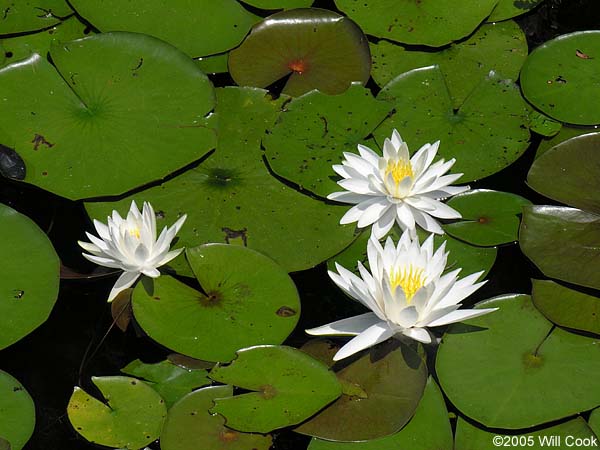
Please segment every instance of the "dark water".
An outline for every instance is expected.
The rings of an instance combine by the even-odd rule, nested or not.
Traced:
[[[133,327],[125,333],[115,329],[108,333],[112,320],[105,298],[115,278],[93,280],[64,280],[61,284],[60,296],[48,321],[20,342],[0,352],[1,368],[21,380],[36,402],[37,422],[34,434],[26,450],[79,450],[100,448],[86,442],[71,427],[66,416],[66,406],[74,386],[79,385],[93,393],[89,380],[92,375],[114,375],[131,360],[138,358],[151,362],[163,359],[169,352],[154,343]],[[75,240],[84,238],[83,231],[90,227],[81,204],[67,201],[34,188],[0,179],[0,201],[31,217],[42,229],[47,231],[65,265],[91,271],[91,265],[80,256]],[[540,8],[517,20],[525,31],[531,49],[557,35],[573,31],[598,28],[600,21],[600,5],[598,0],[547,0]],[[303,314],[300,324],[286,343],[299,347],[306,339],[302,330],[351,314],[351,305],[327,279],[324,264],[314,269],[292,275],[302,296]],[[521,253],[517,245],[500,247],[497,261],[489,275],[489,283],[478,292],[473,301],[508,292],[530,292],[530,277],[541,276]],[[548,203],[524,185],[525,176],[531,163],[537,142],[535,137],[532,146],[520,160],[503,171],[472,186],[518,193],[537,203]],[[292,433],[276,433],[274,448],[278,450],[298,450],[306,448],[309,439]],[[335,10],[334,1],[318,1],[314,5]],[[216,85],[230,84],[227,77],[214,79]]]

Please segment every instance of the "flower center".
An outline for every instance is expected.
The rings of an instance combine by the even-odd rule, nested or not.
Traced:
[[[411,163],[407,160],[402,159],[394,161],[388,161],[385,173],[386,178],[390,172],[397,186],[406,176],[412,178],[414,175]]]
[[[139,240],[141,235],[140,230],[138,227],[134,227],[136,228],[131,228],[127,231],[129,231],[130,236],[134,237]]]
[[[423,268],[415,267],[411,264],[410,265],[394,270],[390,276],[390,284],[393,292],[397,287],[401,287],[404,292],[408,305],[416,293],[425,283],[425,276]]]

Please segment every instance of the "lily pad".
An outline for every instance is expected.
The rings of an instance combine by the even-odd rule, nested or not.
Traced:
[[[338,398],[341,394],[341,386],[335,375],[322,363],[294,348],[282,346],[258,346],[239,350],[236,360],[226,366],[218,366],[210,372],[210,377],[216,381],[237,386],[254,392],[215,400],[215,405],[210,411],[224,416],[228,427],[241,431],[266,433],[275,429],[297,424],[313,415],[325,406]]]
[[[311,6],[314,0],[243,0],[245,3],[255,7],[267,10],[283,9],[298,8],[305,8]]]
[[[474,246],[453,238],[448,235],[436,235],[434,238],[434,247],[437,248],[444,242],[446,242],[446,250],[449,254],[447,264],[446,271],[451,271],[462,267],[461,274],[466,275],[480,271],[484,271],[481,278],[485,277],[495,262],[497,254],[497,249],[493,247],[484,248]],[[357,261],[361,261],[368,268],[367,250],[367,244],[370,234],[369,230],[362,232],[356,240],[345,250],[327,261],[328,270],[335,270],[335,262],[352,271],[358,275]],[[390,235],[396,243],[401,235],[395,227]],[[419,229],[418,234],[420,242],[423,242],[429,234]]]
[[[12,34],[28,32],[39,30],[53,26],[60,22],[61,19],[74,13],[65,0],[0,0],[0,11],[2,11],[2,17],[0,21],[0,35]]]
[[[592,133],[569,139],[557,145],[536,159],[532,165],[527,177],[527,183],[538,192],[557,201],[600,215],[600,199],[598,195],[600,188],[600,180],[598,176],[600,172],[600,153],[598,149],[600,145],[600,133]]]
[[[439,64],[455,107],[459,107],[477,85],[492,69],[507,78],[516,80],[528,53],[526,38],[520,27],[513,20],[495,24],[484,24],[471,36],[465,40],[435,52],[416,50],[382,40],[375,44],[371,44],[373,63],[372,75],[377,84],[383,86],[400,74],[413,69]]]
[[[137,449],[144,447],[158,438],[167,412],[164,400],[148,385],[134,378],[119,376],[93,377],[92,380],[107,401],[105,403],[91,396],[79,387],[75,387],[67,408],[68,417],[75,430],[90,442],[106,446],[118,448]]]
[[[554,120],[538,111],[533,109],[531,109],[529,113],[529,129],[534,132],[542,136],[547,137],[552,137],[556,135],[560,132],[563,127],[562,123]]]
[[[364,442],[356,442],[348,443],[327,441],[315,438],[310,443],[308,450],[434,450],[453,450],[453,436],[443,396],[439,388],[433,379],[429,377],[424,393],[413,417],[403,429],[393,435]]]
[[[47,319],[56,301],[59,287],[59,260],[50,241],[34,222],[5,205],[0,204],[0,234],[3,238],[0,243],[0,253],[2,257],[0,264],[0,315],[1,319],[0,334],[0,349],[7,347],[33,331]]]
[[[32,399],[22,384],[6,372],[0,370],[0,436],[10,444],[8,450],[21,450],[25,445],[33,433],[35,424],[35,407]]]
[[[141,379],[154,389],[165,401],[168,408],[181,398],[196,388],[210,384],[211,380],[207,376],[207,370],[197,370],[185,369],[174,364],[167,360],[152,364],[144,363],[138,359],[133,361],[123,368],[121,372]]]
[[[233,394],[233,387],[225,385],[219,386],[207,387],[188,394],[174,405],[170,410],[161,433],[160,444],[162,450],[249,450],[268,450],[272,443],[272,437],[256,434],[241,433],[223,426],[225,421],[222,416],[210,414],[208,410],[212,407],[216,398],[229,397]]]
[[[171,224],[179,214],[187,213],[188,219],[178,236],[180,245],[191,247],[208,242],[223,242],[248,246],[274,259],[289,272],[310,268],[334,255],[350,244],[354,238],[354,226],[341,226],[338,221],[348,208],[318,201],[289,188],[272,176],[263,161],[264,152],[259,148],[265,130],[273,126],[285,97],[274,101],[265,90],[249,88],[226,88],[218,90],[219,139],[216,152],[200,165],[161,185],[116,202],[85,204],[91,216],[103,219],[114,209],[126,211],[132,199],[150,201],[159,213],[158,227],[162,228],[162,219]],[[172,262],[175,268],[185,273],[187,264],[181,258]]]
[[[14,148],[24,160],[28,169],[25,181],[71,199],[120,194],[133,188],[160,178],[201,157],[215,145],[215,133],[205,116],[214,106],[214,93],[211,83],[189,58],[173,47],[149,36],[121,32],[95,35],[53,48],[50,53],[54,66],[44,57],[35,54],[26,60],[0,69],[0,95],[3,99],[3,112],[0,116],[5,132],[16,144]]]
[[[223,73],[228,72],[228,53],[220,53],[222,54],[212,55],[208,56],[199,58],[194,60],[197,66],[204,72],[208,74]]]
[[[375,100],[369,90],[358,84],[353,84],[343,95],[331,96],[315,91],[306,94],[288,103],[276,124],[265,137],[263,142],[269,164],[277,174],[322,197],[341,189],[336,182],[338,178],[331,165],[341,163],[344,151],[356,151],[357,144],[361,143],[382,121],[392,109],[391,103]]]
[[[177,352],[199,359],[211,361],[229,361],[234,358],[237,349],[258,344],[278,344],[284,341],[297,324],[300,313],[300,300],[294,284],[284,269],[267,257],[253,250],[240,246],[221,244],[209,244],[186,250],[186,256],[204,292],[199,292],[170,277],[165,276],[137,285],[133,295],[134,314],[141,327],[156,341]]]
[[[0,59],[0,67],[29,57],[35,53],[45,56],[50,49],[52,45],[56,45],[86,36],[87,26],[81,22],[75,17],[70,18],[46,30],[36,33],[2,39],[0,39],[0,44],[4,50],[4,55],[10,55],[5,58],[4,64]]]
[[[512,163],[525,151],[529,144],[528,117],[527,108],[516,85],[492,73],[481,81],[457,110],[453,109],[452,101],[441,70],[436,65],[410,71],[397,77],[382,89],[377,98],[394,101],[395,112],[375,130],[375,138],[381,143],[396,127],[413,152],[426,143],[441,140],[438,155],[446,159],[457,158],[451,171],[464,174],[460,182],[476,180],[495,173]]]
[[[506,20],[527,13],[544,1],[545,0],[500,0],[486,21],[491,22],[497,22]]]
[[[344,92],[354,81],[366,83],[370,75],[370,55],[368,42],[361,30],[353,21],[334,12],[316,8],[304,8],[284,11],[271,15],[253,28],[250,34],[238,48],[230,52],[229,67],[231,75],[237,84],[249,86],[266,87],[283,78],[289,76],[282,93],[294,96],[303,94],[313,89],[318,89],[327,94],[338,94]]]
[[[573,208],[553,206],[532,206],[524,208],[519,241],[522,250],[546,276],[600,290],[600,216]]]
[[[600,298],[570,289],[552,281],[548,280],[532,280],[533,287],[532,294],[533,301],[538,310],[542,312],[546,318],[560,326],[581,330],[597,334],[600,334]]]
[[[481,189],[467,192],[456,196],[449,200],[447,204],[462,214],[462,220],[442,226],[446,232],[456,238],[474,245],[488,247],[518,241],[519,217],[522,211],[522,206],[531,205],[530,201],[518,195],[510,193]]]
[[[413,0],[335,0],[336,6],[359,24],[367,34],[408,44],[425,45],[435,47],[439,47],[460,39],[472,33],[478,26],[492,11],[498,0],[479,0],[475,2],[471,0],[421,0],[417,2]]]
[[[536,450],[545,450],[549,448],[556,450],[568,450],[572,448],[600,448],[592,444],[596,437],[583,418],[579,417],[572,420],[554,426],[519,434],[503,434],[497,430],[493,431],[486,431],[475,426],[460,417],[457,424],[454,450],[493,450],[500,447],[526,448]],[[589,445],[583,445],[584,439]]]
[[[262,19],[243,8],[236,0],[170,0],[167,4],[162,0],[132,0],[125,2],[118,0],[72,0],[71,4],[80,15],[102,32],[125,31],[148,34],[171,44],[192,57],[199,57],[224,52],[238,45],[242,40],[254,23]]]
[[[464,414],[488,427],[512,429],[527,428],[556,420],[591,409],[600,403],[600,379],[588,375],[600,371],[600,341],[574,334],[555,327],[537,310],[528,295],[510,295],[491,299],[477,304],[477,308],[499,307],[499,311],[450,326],[442,341],[437,354],[436,367],[441,387],[451,402]]]
[[[397,432],[411,419],[423,394],[427,379],[427,368],[422,358],[413,348],[395,339],[371,350],[349,364],[338,368],[333,367],[344,390],[342,396],[315,416],[297,427],[294,431],[323,439],[338,441],[361,441],[384,437]],[[302,350],[312,355],[315,350],[318,355],[331,348],[331,341],[320,339],[319,344],[324,350],[317,349],[317,344]],[[332,365],[333,361],[329,360],[327,365]]]
[[[540,157],[543,154],[552,148],[560,143],[565,141],[573,137],[595,132],[598,132],[598,127],[571,127],[563,125],[558,133],[548,139],[543,139],[540,143],[536,152],[536,158]]]
[[[588,423],[590,427],[596,435],[596,436],[600,435],[600,408],[595,408],[591,413],[589,418]]]
[[[534,50],[527,59],[521,71],[521,85],[525,98],[537,108],[549,116],[560,121],[580,125],[592,125],[600,123],[600,112],[597,107],[600,100],[600,30],[589,30],[563,35],[545,43]]]

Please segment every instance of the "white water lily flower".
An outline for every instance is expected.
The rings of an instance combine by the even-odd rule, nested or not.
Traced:
[[[333,166],[334,171],[344,178],[337,183],[347,191],[332,193],[326,198],[346,203],[355,204],[341,219],[340,224],[358,222],[357,226],[363,228],[373,224],[372,234],[379,239],[386,235],[396,221],[402,230],[416,230],[416,224],[429,232],[440,234],[444,233],[436,218],[447,219],[460,219],[462,214],[438,200],[467,191],[469,186],[448,186],[459,178],[462,174],[443,175],[455,164],[454,158],[446,162],[442,159],[432,164],[439,146],[439,140],[432,145],[426,143],[410,159],[408,147],[398,132],[394,129],[391,139],[385,138],[382,157],[366,146],[358,145],[360,156],[352,153],[345,152],[342,164]]]
[[[483,315],[498,309],[459,309],[461,301],[481,287],[485,282],[476,282],[483,272],[474,273],[461,279],[457,278],[461,268],[444,274],[448,254],[445,250],[445,242],[434,254],[433,249],[433,233],[420,247],[418,238],[412,239],[409,232],[405,230],[396,247],[389,236],[384,247],[374,237],[370,238],[367,248],[370,272],[358,261],[359,277],[336,263],[337,273],[329,271],[330,278],[347,294],[369,308],[372,312],[341,320],[316,328],[305,330],[312,335],[336,335],[355,336],[335,354],[334,360],[340,360],[386,340],[394,335],[401,334],[424,343],[431,343],[431,335],[426,328],[444,325]]]
[[[107,225],[94,219],[94,225],[100,238],[86,232],[91,243],[79,241],[79,245],[90,254],[82,253],[85,258],[101,266],[122,269],[123,273],[117,280],[109,295],[109,303],[123,290],[131,286],[141,274],[154,278],[159,277],[160,273],[157,268],[169,262],[182,252],[183,248],[170,251],[170,245],[186,219],[186,215],[181,216],[171,227],[165,226],[157,240],[156,218],[153,208],[149,203],[145,202],[141,213],[133,200],[127,216],[124,220],[115,209],[107,219]]]

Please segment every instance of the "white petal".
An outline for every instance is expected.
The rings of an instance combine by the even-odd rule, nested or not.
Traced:
[[[354,336],[358,335],[373,325],[382,321],[376,315],[371,312],[337,321],[336,321],[326,325],[310,329],[305,330],[307,334],[314,335],[341,335]]]
[[[402,334],[417,341],[427,344],[431,343],[431,335],[426,329],[422,328],[410,328],[402,331]]]
[[[397,130],[395,128],[392,132],[391,141],[395,148],[399,148],[402,144],[404,142],[401,137],[401,136]]]
[[[173,259],[180,255],[184,249],[183,247],[181,248],[170,251],[163,256],[156,264],[156,267],[159,267],[169,262]]]
[[[390,207],[377,221],[373,223],[372,230],[372,234],[376,239],[380,239],[384,237],[391,229],[395,221],[396,215],[396,208]]]
[[[371,188],[371,184],[367,178],[349,178],[347,179],[339,180],[337,184],[348,191],[359,194],[367,195],[377,193]]]
[[[110,234],[107,225],[95,219],[94,218],[93,223],[95,228],[100,238],[104,240],[110,240]]]
[[[357,148],[362,158],[369,162],[371,164],[376,167],[378,163],[380,156],[368,147],[364,146],[365,145],[358,144]]]
[[[480,316],[497,310],[499,308],[492,308],[488,309],[467,309],[457,310],[450,313],[440,318],[429,323],[428,326],[439,326],[462,321]]]
[[[122,273],[115,283],[110,293],[108,298],[108,302],[112,302],[117,295],[122,291],[127,288],[133,285],[133,283],[137,280],[140,275],[140,272],[126,272],[128,271]]]
[[[327,199],[350,204],[356,204],[368,199],[369,199],[368,195],[358,194],[351,192],[343,191],[335,192],[328,195]]]
[[[346,157],[345,165],[346,165],[356,170],[366,178],[369,174],[373,174],[377,172],[377,168],[373,166],[366,160],[357,155],[351,153],[343,152],[345,159]]]
[[[82,253],[82,256],[88,260],[101,266],[112,268],[123,268],[121,262],[109,258]]]
[[[332,360],[338,361],[354,354],[360,351],[375,345],[386,340],[394,335],[395,331],[391,329],[387,323],[383,322],[376,323],[378,324],[373,325],[351,340],[338,351]]]
[[[156,278],[160,276],[160,271],[159,271],[155,268],[151,268],[147,269],[143,269],[142,272],[145,275],[152,278]]]
[[[427,231],[431,233],[440,234],[444,234],[443,230],[438,222],[428,214],[416,209],[412,209],[411,211],[414,218],[417,224],[422,228]]]
[[[350,208],[340,220],[340,224],[347,224],[359,221],[364,213],[371,205],[376,204],[380,204],[382,197],[372,197]]]
[[[98,255],[102,253],[103,253],[102,250],[95,245],[94,244],[82,241],[78,241],[78,245],[84,249],[85,250],[93,254]]]
[[[380,197],[378,202],[374,202],[367,208],[366,208],[363,214],[360,218],[357,225],[359,228],[363,228],[372,224],[380,219],[393,205],[388,202],[384,197]]]
[[[396,209],[398,225],[400,226],[402,230],[409,230],[415,228],[415,218],[410,207],[407,204],[403,203],[398,205],[397,205]]]

